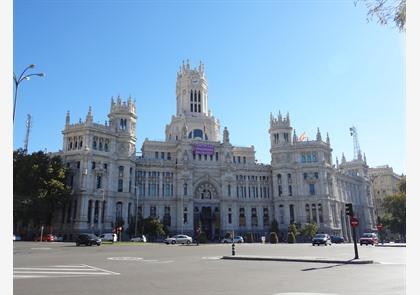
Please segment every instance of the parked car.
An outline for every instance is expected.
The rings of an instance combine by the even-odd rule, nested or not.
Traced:
[[[221,241],[221,243],[244,243],[244,240],[242,236],[235,236],[232,242],[232,238],[223,238]]]
[[[145,242],[143,243],[147,242],[146,238],[143,234],[142,236],[136,237],[131,238],[130,241],[133,242]]]
[[[101,240],[104,241],[110,241],[112,242],[116,240],[116,234],[114,233],[105,233],[101,235],[100,236]],[[115,234],[115,238],[114,236]]]
[[[76,246],[79,246],[83,244],[87,246],[90,246],[95,245],[100,246],[102,242],[102,241],[100,238],[93,234],[80,234],[77,239],[76,242]]]
[[[52,242],[56,241],[57,237],[55,235],[51,234],[47,234],[42,237],[42,241]],[[37,236],[34,240],[35,241],[41,241],[41,236]]]
[[[22,240],[20,235],[13,234],[13,241],[21,241]]]
[[[374,233],[363,233],[362,237],[359,240],[360,245],[362,246],[363,244],[368,245],[374,245],[378,244],[378,239],[376,234]]]
[[[331,237],[327,234],[316,234],[312,240],[312,245],[314,246],[316,243],[319,247],[320,244],[324,244],[325,246],[333,244],[331,242]]]
[[[339,243],[344,243],[344,237],[340,236],[331,236],[331,241],[332,243],[336,243],[341,244]]]
[[[164,243],[169,244],[191,244],[192,242],[192,237],[185,235],[176,235],[170,238],[166,238],[164,241]]]

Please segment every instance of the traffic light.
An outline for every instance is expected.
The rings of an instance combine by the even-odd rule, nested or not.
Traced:
[[[345,204],[346,210],[346,215],[348,215],[352,217],[353,217],[353,210],[352,203],[347,203]]]

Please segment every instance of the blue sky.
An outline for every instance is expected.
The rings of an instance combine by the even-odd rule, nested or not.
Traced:
[[[334,155],[340,158],[343,151],[348,159],[353,158],[353,141],[348,129],[353,125],[358,129],[360,146],[371,166],[388,164],[398,173],[405,173],[405,36],[396,29],[366,22],[366,8],[361,5],[355,7],[352,1],[86,1],[44,1],[14,0],[14,71],[19,74],[28,64],[36,64],[34,71],[45,71],[46,77],[24,81],[19,88],[14,131],[14,148],[23,147],[26,113],[34,116],[29,145],[29,151],[45,150],[56,151],[62,148],[62,133],[66,111],[70,111],[72,123],[85,118],[89,105],[93,108],[94,121],[104,123],[109,110],[111,96],[132,97],[137,101],[138,120],[137,125],[137,151],[146,137],[155,140],[164,140],[164,128],[176,110],[175,91],[176,73],[183,60],[189,59],[194,66],[201,60],[205,65],[209,86],[209,106],[215,116],[220,119],[221,127],[228,126],[232,144],[242,146],[255,145],[257,159],[265,164],[270,162],[268,127],[270,112],[290,113],[291,123],[298,135],[304,132],[313,140],[318,126],[323,137],[329,132]]]

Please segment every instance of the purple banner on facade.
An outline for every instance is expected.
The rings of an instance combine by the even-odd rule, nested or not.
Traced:
[[[192,144],[192,149],[195,154],[209,155],[213,155],[214,153],[214,146],[210,144],[208,144],[194,143],[196,144]]]

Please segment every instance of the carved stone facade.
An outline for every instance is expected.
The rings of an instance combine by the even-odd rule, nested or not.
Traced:
[[[193,234],[195,227],[200,226],[210,239],[220,239],[227,231],[237,234],[253,233],[258,237],[269,232],[270,224],[275,218],[284,234],[290,223],[317,223],[320,232],[345,235],[346,240],[352,240],[348,219],[344,214],[345,203],[352,203],[360,222],[359,231],[372,231],[375,220],[366,160],[344,161],[336,166],[332,165],[329,137],[324,142],[318,129],[316,140],[299,140],[293,130],[289,116],[270,116],[271,165],[257,164],[254,147],[234,147],[230,142],[228,129],[224,127],[222,141],[220,141],[220,122],[212,115],[208,105],[208,87],[203,64],[193,70],[187,61],[180,69],[177,75],[176,92],[177,111],[165,129],[166,141],[152,141],[147,139],[143,142],[140,153],[136,153],[136,107],[130,97],[125,103],[118,97],[116,102],[112,99],[108,123],[102,124],[94,123],[91,108],[84,122],[70,125],[70,113],[67,114],[65,127],[63,131],[63,150],[59,152],[72,172],[70,182],[73,188],[72,200],[61,211],[55,225],[56,232],[66,234],[68,239],[80,232],[105,233],[122,224],[125,230],[134,222],[136,214],[143,217],[156,216],[174,233]]]

